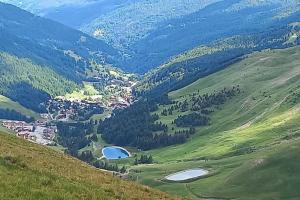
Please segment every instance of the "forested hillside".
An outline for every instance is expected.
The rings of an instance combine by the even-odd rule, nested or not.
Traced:
[[[299,1],[292,0],[282,1],[277,0],[273,1],[267,0],[258,1],[240,0],[219,0],[217,1],[187,1],[187,4],[209,2],[209,5],[190,14],[168,20],[165,19],[158,23],[157,27],[143,36],[129,48],[133,52],[133,59],[129,59],[129,63],[137,68],[142,72],[146,72],[145,69],[151,69],[165,62],[171,57],[201,45],[208,45],[217,39],[222,39],[238,35],[242,37],[264,31],[272,32],[271,28],[280,27],[289,23],[299,20],[299,16],[300,6]],[[172,5],[163,7],[170,8],[175,1],[170,1]],[[176,12],[185,13],[176,8]],[[179,5],[185,1],[179,1]],[[160,1],[163,3],[166,1]],[[137,37],[141,35],[139,33]]]
[[[119,53],[102,41],[93,38],[79,31],[70,28],[56,22],[39,17],[11,5],[0,3],[0,57],[1,73],[0,94],[6,96],[22,105],[35,111],[44,111],[40,104],[55,96],[70,93],[76,88],[81,87],[83,80],[87,79],[87,72],[93,69],[95,65],[100,66],[105,70],[107,64],[113,63],[112,58]]]
[[[98,131],[107,142],[123,146],[134,146],[144,150],[185,143],[191,136],[195,134],[195,127],[211,125],[210,114],[214,112],[217,108],[241,93],[239,86],[234,86],[231,88],[224,88],[220,91],[216,91],[202,95],[195,92],[190,102],[186,101],[171,101],[167,96],[163,96],[153,99],[146,99],[135,103],[128,108],[121,110],[116,110],[111,117],[99,123]],[[160,120],[165,117],[171,116],[175,113],[180,113],[176,118],[172,120],[172,125],[164,123]],[[159,106],[169,106],[163,110],[159,109]]]
[[[55,1],[51,4],[44,2],[32,0],[26,0],[21,3],[18,1],[8,1],[16,5],[29,10],[37,14],[51,18],[77,28],[91,35],[104,40],[108,44],[116,48],[121,52],[121,56],[116,59],[118,66],[125,70],[140,73],[144,73],[166,62],[171,57],[182,53],[200,45],[209,46],[214,40],[237,36],[243,37],[264,31],[272,31],[272,28],[284,26],[299,19],[299,15],[300,5],[298,0],[291,0],[283,1],[277,0],[273,1],[267,0],[256,1],[244,0],[207,0],[203,1],[185,0],[141,0],[111,1],[107,0],[95,1],[77,0],[72,3],[67,0],[59,1]]]
[[[41,107],[41,103],[43,103],[50,99],[51,96],[63,95],[74,90],[76,87],[80,87],[76,83],[69,80],[58,74],[48,66],[44,66],[35,64],[31,61],[29,59],[21,58],[5,53],[0,53],[0,77],[1,81],[0,86],[0,94],[8,97],[15,101],[19,102],[20,104],[37,112],[44,112],[45,107]]]
[[[139,95],[157,95],[184,87],[200,78],[225,68],[234,63],[238,62],[246,55],[254,51],[260,51],[266,49],[271,49],[284,48],[294,46],[300,43],[300,32],[299,23],[295,22],[283,27],[278,27],[259,33],[246,35],[242,36],[238,35],[216,41],[209,45],[203,45],[188,51],[173,58],[168,62],[153,70],[146,74],[145,78],[142,81],[136,88],[136,93]]]
[[[127,55],[119,66],[128,68],[132,71],[143,73],[163,63],[170,57],[188,50],[202,44],[208,44],[214,40],[237,35],[246,35],[264,31],[272,27],[279,27],[300,18],[299,17],[299,11],[300,7],[299,2],[294,0],[284,1],[270,1],[266,0],[260,1],[234,0],[219,1],[213,0],[202,1],[180,0],[175,1],[155,0],[149,1],[143,0],[120,8],[100,17],[81,29],[82,30],[91,34],[101,31],[100,37],[117,48],[122,49]]]
[[[59,59],[63,59],[64,51],[72,51],[83,59],[81,62],[88,58],[92,58],[98,61],[107,62],[111,61],[109,57],[114,55],[116,51],[100,40],[96,40],[81,32],[70,28],[56,22],[39,17],[11,5],[0,3],[0,25],[1,34],[3,34],[1,44],[1,50],[9,51],[11,53],[18,55],[26,56],[30,58],[40,59],[44,62],[49,62],[52,64],[63,64],[61,63],[57,63]],[[85,67],[83,63],[77,63],[78,66]],[[49,59],[52,56],[57,59]],[[46,52],[51,55],[46,56]],[[75,59],[71,57],[71,61]],[[12,43],[13,40],[16,44]]]

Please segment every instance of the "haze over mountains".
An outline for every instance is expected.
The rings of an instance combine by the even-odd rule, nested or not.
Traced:
[[[46,0],[42,1],[28,0],[23,1],[15,0],[4,0],[1,2],[12,4],[28,11],[36,14],[42,16],[53,19],[75,28],[80,28],[83,24],[88,23],[92,20],[100,16],[121,6],[123,6],[131,2],[134,2],[134,0],[116,0],[112,1],[102,0],[60,0],[62,1],[56,0]]]
[[[207,44],[215,40],[239,34],[242,35],[256,33],[273,27],[280,26],[293,21],[299,17],[299,11],[300,7],[299,2],[295,0],[281,1],[274,1],[266,0],[260,1],[238,0],[214,0],[196,1],[186,0],[168,1],[162,0],[114,1],[103,0],[99,1],[56,1],[50,4],[46,1],[20,1],[7,1],[9,2],[40,15],[56,20],[104,40],[110,45],[122,52],[122,58],[117,58],[119,66],[128,71],[143,73],[167,61],[169,58],[201,44]],[[72,20],[76,21],[76,25]]]

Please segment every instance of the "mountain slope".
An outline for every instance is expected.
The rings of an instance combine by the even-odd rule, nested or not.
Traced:
[[[138,0],[116,1],[102,0],[94,1],[80,0],[71,2],[67,0],[59,1],[54,1],[50,5],[48,1],[25,0],[21,3],[18,1],[9,1],[9,2],[43,16],[60,21],[70,26],[75,27],[89,34],[105,41],[123,53],[116,61],[122,69],[133,72],[144,73],[153,68],[164,63],[171,57],[201,45],[209,45],[217,39],[239,36],[244,37],[245,35],[258,33],[262,31],[272,30],[272,28],[284,26],[299,19],[300,6],[299,1],[295,0],[279,1],[263,0],[259,1],[241,0],[208,0],[202,1],[180,0]],[[31,9],[37,6],[37,10]]]
[[[6,53],[0,53],[0,76],[1,80],[0,87],[0,92],[1,94],[11,98],[12,100],[17,101],[21,104],[36,111],[40,111],[39,106],[42,103],[47,101],[51,96],[55,96],[62,95],[66,93],[71,92],[77,87],[80,87],[74,82],[70,81],[57,73],[49,67],[45,66],[37,65],[31,62],[27,59],[21,58],[16,57]]]
[[[229,68],[200,79],[192,84],[188,86],[170,93],[170,97],[174,100],[182,101],[191,99],[191,94],[199,92],[201,94],[209,93],[213,91],[217,91],[225,87],[230,87],[236,85],[240,86],[242,93],[234,98],[212,114],[212,119],[213,125],[205,127],[199,128],[199,135],[192,140],[187,146],[195,148],[193,152],[183,157],[209,156],[214,157],[229,155],[234,152],[238,152],[239,148],[244,148],[251,147],[251,145],[260,146],[270,142],[274,139],[278,139],[294,132],[298,124],[296,122],[299,116],[298,110],[299,106],[299,78],[300,74],[299,65],[299,47],[295,47],[290,49],[280,50],[270,50],[260,53],[254,53],[244,60],[230,66]],[[176,153],[170,149],[170,151],[159,151],[163,158],[170,158],[175,159],[184,155]],[[165,117],[169,121],[181,113],[177,113],[172,116]],[[165,155],[169,153],[173,154],[171,157]],[[184,148],[184,144],[181,149],[183,154]],[[208,145],[202,146],[203,142]],[[212,143],[208,142],[211,140],[215,141]],[[280,132],[285,129],[284,133]],[[199,139],[203,136],[203,140]]]
[[[39,17],[11,5],[0,3],[0,31],[2,39],[0,49],[18,56],[22,56],[33,59],[35,61],[50,64],[58,70],[63,67],[69,67],[70,71],[74,72],[75,70],[79,71],[84,69],[86,60],[91,59],[101,62],[110,62],[110,55],[113,55],[117,52],[102,41],[96,40],[81,32],[70,28],[56,22]],[[71,51],[79,57],[77,61],[66,52]],[[59,72],[62,73],[64,69]],[[71,66],[66,65],[67,63]]]
[[[202,44],[208,44],[214,40],[237,35],[242,35],[256,33],[273,27],[285,25],[293,20],[299,18],[299,12],[300,6],[298,1],[291,0],[287,1],[271,1],[267,0],[259,1],[232,0],[220,1],[211,0],[205,1],[192,1],[186,0],[170,1],[152,0],[151,2],[144,0],[115,10],[95,20],[81,29],[88,33],[93,34],[99,30],[103,33],[99,36],[117,48],[122,49],[128,56],[122,61],[121,66],[137,72],[143,73],[164,62],[170,57],[188,50]],[[134,15],[127,13],[135,13]]]
[[[89,166],[82,162],[46,147],[40,146],[1,132],[0,135],[0,173],[1,177],[0,184],[0,198],[3,199],[74,199],[176,199],[176,198],[143,186],[121,180],[112,176],[112,175]]]
[[[112,1],[108,0],[92,0],[94,1],[86,0],[46,0],[42,1],[32,0],[21,0],[23,1],[15,0],[1,0],[2,2],[12,4],[33,13],[46,18],[52,19],[74,28],[80,28],[84,24],[88,23],[94,19],[111,11],[132,2],[134,2],[137,0],[116,0]]]
[[[74,89],[82,86],[82,82],[86,79],[86,72],[92,69],[95,62],[105,70],[107,64],[112,63],[112,57],[118,54],[115,50],[104,43],[103,41],[97,40],[79,31],[70,28],[56,22],[39,17],[11,5],[0,3],[0,55],[1,75],[0,94],[8,97],[26,107],[39,112],[44,111],[38,105],[44,102],[52,96],[63,95],[67,93],[71,93]],[[31,95],[34,95],[34,100]]]
[[[300,195],[297,186],[300,180],[298,171],[299,163],[300,98],[300,47],[296,47],[280,50],[268,50],[252,54],[243,60],[234,64],[223,70],[200,79],[184,88],[169,93],[169,97],[176,102],[188,102],[189,108],[193,106],[193,99],[198,95],[211,94],[217,91],[239,85],[241,93],[236,95],[222,105],[212,107],[210,124],[205,126],[196,126],[196,133],[183,144],[157,149],[146,153],[153,155],[156,164],[149,166],[142,166],[133,167],[132,175],[137,176],[146,184],[165,191],[195,199],[208,198],[221,199],[297,199]],[[212,172],[211,176],[186,183],[178,183],[160,182],[166,176],[175,172],[193,168],[204,168]],[[169,127],[167,134],[174,134],[174,131],[181,130],[173,122],[179,115],[186,115],[193,111],[174,111],[166,116],[162,114],[163,109],[167,110],[175,104],[171,105],[161,105],[156,113],[159,117],[158,123],[161,122]]]
[[[136,88],[136,93],[143,95],[155,95],[181,88],[195,81],[201,77],[204,77],[219,70],[223,69],[240,60],[246,55],[254,51],[260,51],[266,49],[273,49],[290,47],[299,44],[299,38],[300,34],[299,23],[292,23],[286,26],[278,27],[257,33],[242,36],[238,35],[215,41],[208,45],[202,45],[170,59],[168,62],[149,72],[145,76],[145,77]]]

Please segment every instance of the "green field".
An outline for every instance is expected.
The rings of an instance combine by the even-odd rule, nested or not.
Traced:
[[[69,93],[64,96],[69,99],[76,99],[85,100],[91,98],[93,96],[99,96],[99,91],[96,90],[91,84],[84,82],[83,85],[83,87],[74,91],[71,92],[73,93]]]
[[[228,87],[239,85],[242,92],[223,105],[216,109],[211,115],[211,125],[197,128],[197,133],[185,144],[149,151],[154,157],[155,165],[133,167],[142,173],[132,172],[132,176],[138,176],[141,183],[166,191],[194,199],[209,197],[220,199],[296,199],[300,197],[300,192],[298,188],[300,181],[299,167],[300,159],[299,155],[300,117],[300,47],[283,50],[273,50],[253,54],[244,60],[210,76],[201,79],[186,87],[168,94],[172,99],[178,101],[189,99],[189,95],[199,90],[200,94],[209,93]],[[160,180],[165,176],[173,172],[197,167],[203,167],[212,171],[215,175],[189,183],[166,183]],[[179,114],[175,113],[166,117],[159,116],[162,122],[172,127],[171,123]]]
[[[131,173],[134,177],[139,176],[138,180],[143,183],[155,188],[192,199],[279,199],[299,199],[300,193],[298,187],[300,183],[299,173],[300,164],[299,160],[300,150],[299,146],[300,142],[291,140],[257,152],[245,155],[224,158],[220,159],[204,161],[195,159],[190,161],[185,160],[169,162],[164,162],[157,164],[145,166],[133,167],[133,169],[142,171],[137,173]],[[212,175],[207,178],[199,179],[189,183],[168,183],[163,181],[163,178],[171,173],[186,169],[202,167],[211,171]]]

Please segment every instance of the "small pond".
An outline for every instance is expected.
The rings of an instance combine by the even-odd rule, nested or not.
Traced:
[[[113,146],[109,147],[106,147],[102,149],[102,153],[105,158],[108,159],[119,159],[126,158],[130,156],[130,153],[125,149],[121,147]]]
[[[184,181],[201,177],[207,175],[209,172],[207,170],[201,169],[191,169],[189,170],[181,171],[170,175],[165,177],[167,180],[172,181]]]

